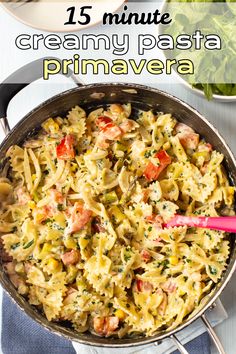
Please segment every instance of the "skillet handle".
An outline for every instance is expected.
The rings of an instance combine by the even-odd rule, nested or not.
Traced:
[[[205,314],[202,314],[201,318],[203,322],[206,327],[209,334],[219,353],[220,354],[226,354],[220,340],[216,334],[211,324],[207,318]],[[176,346],[181,354],[189,354],[188,352],[175,335],[171,335],[170,337],[174,342]]]
[[[34,81],[43,77],[43,61],[47,58],[41,58],[27,64],[16,71],[3,81],[0,85],[0,123],[2,127],[5,134],[7,135],[10,131],[10,127],[7,118],[7,108],[9,103],[14,96],[24,88]],[[70,78],[79,86],[83,85],[80,79],[74,75],[70,68],[66,76]],[[50,59],[55,59],[60,61],[60,59],[54,57],[50,57]]]
[[[169,337],[174,341],[174,342],[176,346],[181,354],[190,354],[181,343],[177,337],[174,334]]]
[[[206,327],[209,334],[217,349],[220,354],[226,354],[220,340],[217,335],[208,319],[207,318],[205,314],[202,314],[201,318]]]

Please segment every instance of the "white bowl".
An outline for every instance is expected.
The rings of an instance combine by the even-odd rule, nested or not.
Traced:
[[[193,92],[199,96],[204,97],[206,98],[204,93],[203,90],[199,89],[194,87],[185,80],[176,72],[176,75],[178,78],[184,85],[186,87]],[[213,100],[215,100],[219,102],[225,103],[229,103],[236,102],[236,95],[230,96],[215,94],[213,94],[212,99]]]
[[[175,71],[175,74],[178,80],[182,82],[187,88],[199,96],[204,97],[207,99],[204,94],[203,90],[199,89],[194,87],[189,83]],[[217,102],[229,103],[236,102],[236,95],[230,96],[215,94],[212,95],[212,100],[219,101]],[[161,13],[165,13],[166,12],[167,2],[169,1],[165,0],[164,0],[161,5],[160,10]],[[161,26],[158,26],[157,31],[158,34],[162,34],[162,32],[160,30]],[[167,58],[165,52],[166,51],[162,51],[165,57],[166,58]]]
[[[125,0],[90,0],[92,1],[79,0],[75,2],[72,0],[40,0],[23,3],[25,1],[23,0],[20,4],[15,2],[2,2],[0,5],[11,15],[24,24],[37,29],[50,32],[73,32],[85,29],[101,22],[103,17],[104,12],[109,12],[114,13],[121,7]],[[79,20],[80,8],[81,6],[92,6],[91,10],[87,11],[91,16],[91,22],[85,26],[78,23],[71,25],[63,25],[67,20],[68,22],[69,14],[66,10],[73,5],[76,8],[74,18],[76,22]]]

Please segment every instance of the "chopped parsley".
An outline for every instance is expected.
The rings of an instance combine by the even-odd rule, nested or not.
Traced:
[[[147,151],[146,151],[144,155],[146,157],[144,158],[149,158],[152,154],[151,150]]]
[[[131,256],[131,255],[126,253],[125,252],[124,257],[125,262],[128,262],[130,260]]]
[[[27,243],[23,245],[23,249],[26,249],[33,245],[34,241],[34,239],[33,239]]]
[[[42,224],[46,224],[54,221],[53,220],[53,219],[48,218],[46,219],[42,222]]]
[[[11,249],[14,250],[20,246],[20,242],[17,243],[12,245],[11,244]]]
[[[210,266],[209,264],[209,269],[211,274],[213,275],[217,275],[217,270],[214,266]]]
[[[59,211],[63,211],[64,209],[64,205],[63,204],[59,204],[58,203],[57,208]]]

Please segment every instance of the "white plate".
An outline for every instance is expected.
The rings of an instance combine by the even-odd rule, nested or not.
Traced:
[[[18,20],[31,27],[50,32],[70,32],[88,28],[102,21],[103,15],[106,11],[112,13],[118,10],[124,2],[124,0],[95,0],[91,1],[79,0],[75,1],[71,0],[67,1],[59,0],[40,0],[36,2],[24,3],[10,3],[6,2],[1,4],[5,10],[15,17]],[[74,6],[75,6],[75,14],[74,18],[76,22],[79,20],[80,8],[83,6],[92,6],[92,9],[86,10],[91,17],[91,21],[86,25],[82,25],[78,23],[71,25],[63,25],[68,20],[69,16],[68,8]],[[83,16],[81,20],[85,19]]]

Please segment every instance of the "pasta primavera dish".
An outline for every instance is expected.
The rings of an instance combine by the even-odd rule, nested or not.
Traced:
[[[123,336],[141,334],[149,336],[162,330],[175,328],[198,307],[213,287],[220,279],[225,268],[229,253],[229,242],[224,232],[204,229],[181,227],[165,228],[164,224],[176,214],[213,216],[234,214],[233,205],[234,187],[230,186],[222,164],[224,156],[215,150],[187,125],[179,122],[169,114],[141,111],[134,113],[130,104],[113,104],[87,113],[77,105],[64,117],[49,118],[42,125],[42,129],[34,136],[27,139],[22,146],[12,146],[7,152],[10,164],[7,176],[0,178],[0,231],[2,235],[4,265],[11,281],[22,296],[44,313],[49,321],[69,321],[76,331],[83,332],[88,330],[101,336]]]

